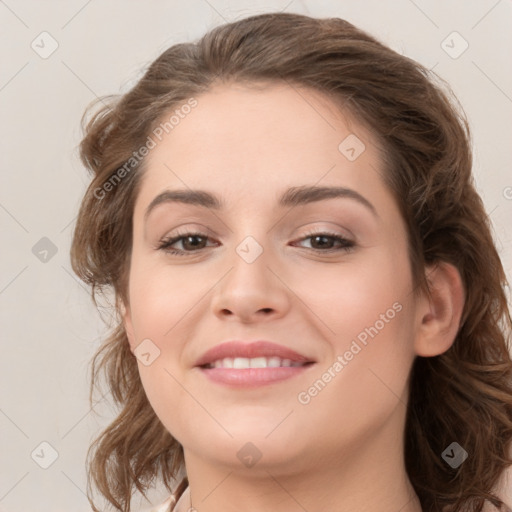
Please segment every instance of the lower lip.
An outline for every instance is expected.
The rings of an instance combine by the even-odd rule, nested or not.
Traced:
[[[301,374],[315,364],[311,364],[306,366],[290,367],[254,368],[241,369],[223,368],[200,368],[201,372],[214,382],[237,388],[244,387],[255,387],[262,386],[286,380]]]

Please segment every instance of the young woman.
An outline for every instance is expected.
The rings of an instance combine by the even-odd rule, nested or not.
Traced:
[[[511,464],[512,418],[512,363],[508,347],[511,322],[504,291],[506,278],[490,232],[489,221],[473,183],[468,125],[451,98],[421,65],[395,52],[344,20],[278,13],[254,16],[215,28],[196,43],[174,45],[157,58],[132,90],[96,111],[86,124],[80,155],[94,176],[81,205],[72,247],[73,269],[95,292],[114,290],[119,323],[93,360],[91,395],[103,371],[119,409],[118,417],[91,446],[90,480],[116,510],[128,512],[134,488],[143,493],[160,477],[168,490],[180,485],[159,510],[311,512],[328,511],[473,511],[506,509],[497,487],[504,470]]]

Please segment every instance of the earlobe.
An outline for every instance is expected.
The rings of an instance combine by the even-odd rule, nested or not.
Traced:
[[[425,357],[432,357],[446,352],[452,345],[459,330],[461,317],[463,312],[465,291],[460,274],[455,266],[446,262],[440,262],[426,269],[426,274],[430,290],[430,295],[423,294],[418,303],[416,322],[416,332],[414,348],[417,355]]]

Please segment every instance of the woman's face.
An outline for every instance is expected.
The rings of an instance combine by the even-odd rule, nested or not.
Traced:
[[[388,450],[400,443],[406,410],[408,374],[415,355],[413,347],[416,311],[404,223],[397,205],[383,181],[384,168],[373,137],[354,120],[348,122],[327,99],[310,90],[275,84],[260,90],[224,84],[197,98],[197,105],[160,138],[151,135],[156,144],[146,158],[147,166],[133,214],[133,244],[129,281],[129,306],[124,318],[132,350],[137,355],[140,374],[149,401],[165,427],[183,446],[186,454],[226,467],[276,469],[295,471],[329,460],[343,461],[366,450]],[[207,358],[217,369],[197,366],[208,350],[235,339],[241,344]],[[268,341],[279,347],[256,345],[255,351],[243,352],[256,340]],[[161,194],[182,190],[182,202]],[[287,350],[304,357],[290,365]],[[206,193],[215,199],[203,204]],[[189,196],[199,190],[203,195]]]

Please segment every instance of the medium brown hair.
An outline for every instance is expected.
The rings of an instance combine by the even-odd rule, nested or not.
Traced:
[[[411,266],[417,290],[428,292],[425,266],[443,261],[456,265],[464,283],[465,303],[458,333],[451,348],[437,357],[415,357],[409,378],[409,399],[404,436],[406,469],[424,511],[481,511],[486,499],[499,509],[503,502],[494,494],[500,475],[512,462],[509,451],[512,439],[512,364],[508,343],[512,323],[504,291],[506,277],[491,235],[490,222],[474,185],[468,123],[448,88],[438,77],[413,60],[400,55],[341,18],[319,19],[297,14],[271,13],[246,18],[214,28],[197,42],[172,45],[153,62],[138,83],[126,94],[102,99],[103,106],[83,119],[85,134],[80,146],[81,158],[93,177],[80,207],[71,250],[72,267],[79,277],[92,286],[93,300],[102,291],[111,290],[127,304],[127,279],[131,253],[133,208],[145,162],[125,166],[162,119],[193,96],[205,93],[218,83],[233,81],[248,84],[276,82],[317,90],[370,129],[383,145],[386,172],[383,178],[394,195],[407,226]],[[102,373],[120,411],[114,422],[100,434],[88,451],[89,474],[98,490],[118,511],[129,512],[133,487],[144,494],[159,475],[168,490],[184,463],[182,448],[161,423],[147,400],[116,303],[117,323],[92,360],[90,399]],[[456,470],[443,460],[442,452],[455,440],[470,454]],[[123,178],[104,194],[106,184],[124,166]]]

